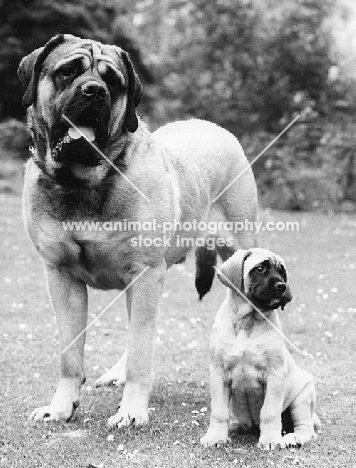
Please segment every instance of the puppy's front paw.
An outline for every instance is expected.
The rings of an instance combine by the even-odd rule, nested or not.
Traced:
[[[109,427],[117,427],[119,428],[132,425],[140,426],[148,422],[149,418],[148,413],[148,409],[140,407],[133,403],[134,404],[122,404],[116,414],[109,418],[108,423]]]
[[[302,431],[298,432],[297,430],[297,432],[286,434],[283,438],[284,443],[288,447],[292,447],[301,446],[307,442],[313,439],[314,439],[318,438],[314,431]]]
[[[267,434],[265,435],[261,435],[259,441],[257,445],[258,448],[265,450],[274,450],[278,448],[285,448],[286,445],[284,441],[282,436],[277,434]]]
[[[228,434],[228,428],[216,427],[212,427],[210,426],[205,436],[203,436],[200,440],[200,444],[204,446],[205,447],[221,447],[225,446],[228,442],[229,441]]]

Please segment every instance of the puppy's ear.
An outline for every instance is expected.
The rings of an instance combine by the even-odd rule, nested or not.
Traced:
[[[285,283],[288,283],[288,271],[286,267],[286,265],[283,259],[278,255],[276,255],[276,258],[279,263],[282,270],[282,277]]]
[[[142,85],[138,77],[133,68],[132,63],[127,53],[124,50],[121,55],[127,70],[128,76],[128,92],[126,114],[125,120],[126,126],[129,132],[133,133],[137,130],[138,126],[138,121],[135,108],[139,105],[142,95]]]
[[[61,43],[64,42],[64,35],[57,35],[50,40],[45,46],[37,49],[22,59],[19,65],[17,72],[19,78],[21,82],[26,89],[22,102],[26,109],[36,102],[38,82],[42,66],[44,61],[51,51]]]
[[[222,274],[217,273],[217,276],[223,284],[233,289],[231,283],[235,286],[241,291],[244,292],[244,278],[243,280],[244,273],[243,271],[244,267],[244,263],[247,257],[251,255],[252,252],[248,250],[244,250],[240,249],[234,253],[234,255],[224,262],[220,270]]]

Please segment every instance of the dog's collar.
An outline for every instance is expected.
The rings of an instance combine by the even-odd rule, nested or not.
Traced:
[[[42,160],[38,156],[36,148],[30,145],[29,150],[30,154],[33,161],[43,174],[57,184],[65,185],[59,181],[57,176],[49,173],[45,165]],[[125,146],[119,155],[114,159],[113,164],[114,166],[118,166],[122,172],[126,167],[124,160],[126,151],[127,144]],[[114,172],[115,174],[115,169],[111,165],[105,178],[110,177]],[[79,180],[84,189],[86,186],[86,182],[74,176],[77,183]]]
[[[36,148],[30,145],[29,150],[33,161],[36,165],[45,175],[53,180],[55,180],[55,177],[48,172],[45,166],[45,165],[38,156]]]

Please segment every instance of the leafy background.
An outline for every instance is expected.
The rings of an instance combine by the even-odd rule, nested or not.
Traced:
[[[75,0],[60,2],[49,0],[2,0],[0,4],[0,79],[2,84],[0,92],[0,191],[12,191],[18,188],[19,170],[15,160],[22,160],[28,156],[24,121],[25,113],[21,103],[22,89],[15,73],[21,57],[43,44],[56,33],[71,33],[109,43],[114,43],[129,51],[144,85],[145,92],[140,111],[153,130],[163,124],[176,119],[195,117],[211,120],[225,127],[240,139],[249,159],[253,159],[295,116],[302,115],[298,121],[254,166],[262,205],[279,209],[302,210],[354,210],[356,199],[355,119],[356,41],[356,6],[352,0],[207,0],[88,0]]]

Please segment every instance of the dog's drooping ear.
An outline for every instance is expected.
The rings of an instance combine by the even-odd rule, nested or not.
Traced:
[[[244,274],[243,269],[246,258],[250,256],[252,252],[247,250],[240,249],[234,253],[234,255],[224,262],[220,269],[222,274],[218,273],[217,276],[222,283],[232,289],[231,282],[238,289],[244,293]]]
[[[26,109],[36,102],[38,82],[43,63],[46,58],[55,47],[64,42],[65,38],[64,35],[57,35],[50,40],[45,46],[37,49],[22,59],[19,65],[17,72],[19,78],[21,82],[26,89],[22,102]]]
[[[138,121],[136,113],[136,108],[141,101],[142,93],[142,85],[137,75],[134,70],[130,59],[127,53],[123,51],[121,55],[127,70],[128,76],[128,92],[126,114],[125,121],[128,132],[134,133],[138,127]]]

